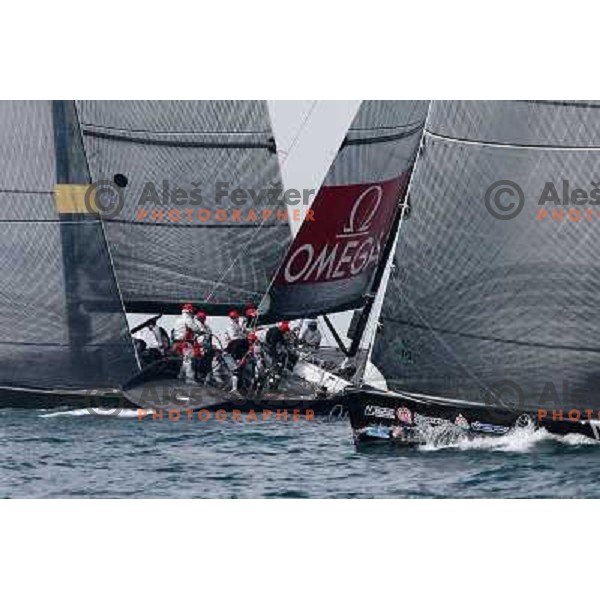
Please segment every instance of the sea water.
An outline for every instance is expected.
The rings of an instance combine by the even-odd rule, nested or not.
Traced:
[[[349,421],[315,417],[315,421],[234,421],[139,420],[137,411],[122,411],[116,416],[100,417],[83,410],[0,410],[0,497],[57,498],[393,498],[600,497],[600,444],[579,436],[556,437],[544,431],[519,431],[500,438],[458,442],[445,445],[430,444],[416,449],[375,448],[357,451],[353,444]]]

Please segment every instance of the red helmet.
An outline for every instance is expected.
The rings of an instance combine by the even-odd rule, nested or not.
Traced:
[[[202,321],[203,321],[207,318],[207,314],[206,312],[202,310],[198,310],[195,316]]]
[[[233,319],[236,319],[240,317],[240,313],[235,309],[233,309],[229,311],[228,316]]]
[[[253,318],[255,318],[257,315],[257,309],[253,306],[248,306],[245,311],[245,313],[246,317]]]
[[[287,321],[283,321],[278,324],[279,329],[283,332],[288,332],[289,330],[289,324]]]
[[[192,313],[193,311],[193,306],[191,303],[187,303],[182,306],[182,312],[187,312]]]
[[[257,341],[258,339],[258,338],[257,334],[253,331],[252,331],[247,334],[247,340],[252,343]]]

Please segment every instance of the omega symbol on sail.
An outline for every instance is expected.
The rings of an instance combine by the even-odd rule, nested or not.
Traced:
[[[287,258],[283,270],[283,278],[286,283],[305,282],[323,282],[355,277],[377,262],[381,251],[382,240],[390,220],[381,218],[381,209],[385,204],[384,186],[380,184],[370,184],[366,186],[333,186],[323,188],[321,196],[315,201],[324,203],[330,202],[336,205],[337,211],[328,213],[318,210],[320,205],[315,208],[316,212],[327,216],[321,221],[317,221],[314,228],[302,230],[296,240],[296,245]]]
[[[342,237],[354,235],[364,235],[369,232],[373,219],[377,212],[383,196],[383,188],[379,185],[373,185],[361,193],[355,202],[351,212],[347,224],[343,227],[343,232],[336,237]],[[360,209],[363,209],[364,213],[360,214]]]

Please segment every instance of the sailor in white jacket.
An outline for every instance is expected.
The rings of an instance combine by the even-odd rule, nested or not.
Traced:
[[[238,393],[239,369],[239,363],[246,355],[249,349],[249,344],[246,338],[246,334],[244,326],[241,322],[240,315],[237,310],[233,309],[229,312],[229,321],[225,332],[226,352],[235,361],[231,368],[232,374],[232,392]]]
[[[196,320],[193,316],[193,307],[190,303],[183,305],[181,315],[176,319],[173,330],[173,337],[175,342],[192,342],[194,333],[199,333],[200,329]]]
[[[212,364],[215,353],[213,346],[212,339],[213,335],[211,327],[207,324],[207,313],[202,310],[198,310],[194,317],[198,331],[194,336],[194,369],[197,382],[203,380],[213,381],[213,368]]]
[[[194,318],[197,329],[196,334],[197,339],[204,340],[204,338],[212,336],[212,331],[210,327],[206,321],[207,317],[207,313],[202,310],[198,310],[196,313]]]
[[[318,348],[320,345],[322,337],[318,329],[318,324],[316,320],[310,319],[305,322],[305,326],[300,336],[300,342],[305,345],[312,348]]]
[[[240,339],[245,339],[245,333],[243,324],[241,323],[240,316],[239,312],[234,309],[228,313],[229,318],[226,329],[225,334],[225,342],[226,346],[230,345],[232,341]]]
[[[173,336],[176,348],[181,354],[183,358],[182,365],[179,375],[180,378],[185,379],[186,383],[193,383],[195,380],[192,360],[193,356],[193,344],[194,335],[200,332],[197,322],[193,316],[193,306],[188,303],[182,306],[182,312],[175,322],[173,332]]]

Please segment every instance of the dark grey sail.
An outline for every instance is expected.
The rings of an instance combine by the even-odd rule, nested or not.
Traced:
[[[597,257],[600,252],[600,102],[528,101],[524,102],[433,102],[410,192],[410,216],[403,222],[395,257],[396,271],[387,289],[381,318],[383,326],[375,341],[373,359],[392,389],[430,397],[488,402],[517,409],[559,408],[583,410],[600,408],[600,331],[597,314],[600,285],[600,267]]]
[[[178,312],[182,302],[208,306],[212,314],[226,313],[232,306],[259,302],[290,240],[290,229],[281,195],[275,199],[277,190],[282,191],[279,167],[266,101],[83,101],[78,103],[85,144],[93,180],[107,182],[101,186],[115,201],[103,213],[107,235],[126,308],[132,312]],[[231,196],[236,189],[244,190],[244,198]],[[271,210],[272,216],[265,216],[263,210]],[[251,199],[250,192],[260,195]]]
[[[428,106],[428,101],[363,101],[360,108],[313,204],[308,219],[303,223],[284,259],[269,293],[269,315],[273,318],[296,318],[361,307],[366,302],[377,267],[382,259],[384,248],[402,204],[422,133]]]
[[[23,388],[110,388],[120,386],[138,373],[139,369],[118,290],[100,220],[94,209],[94,197],[85,160],[74,102],[64,101],[2,101],[0,105],[0,386]]]

